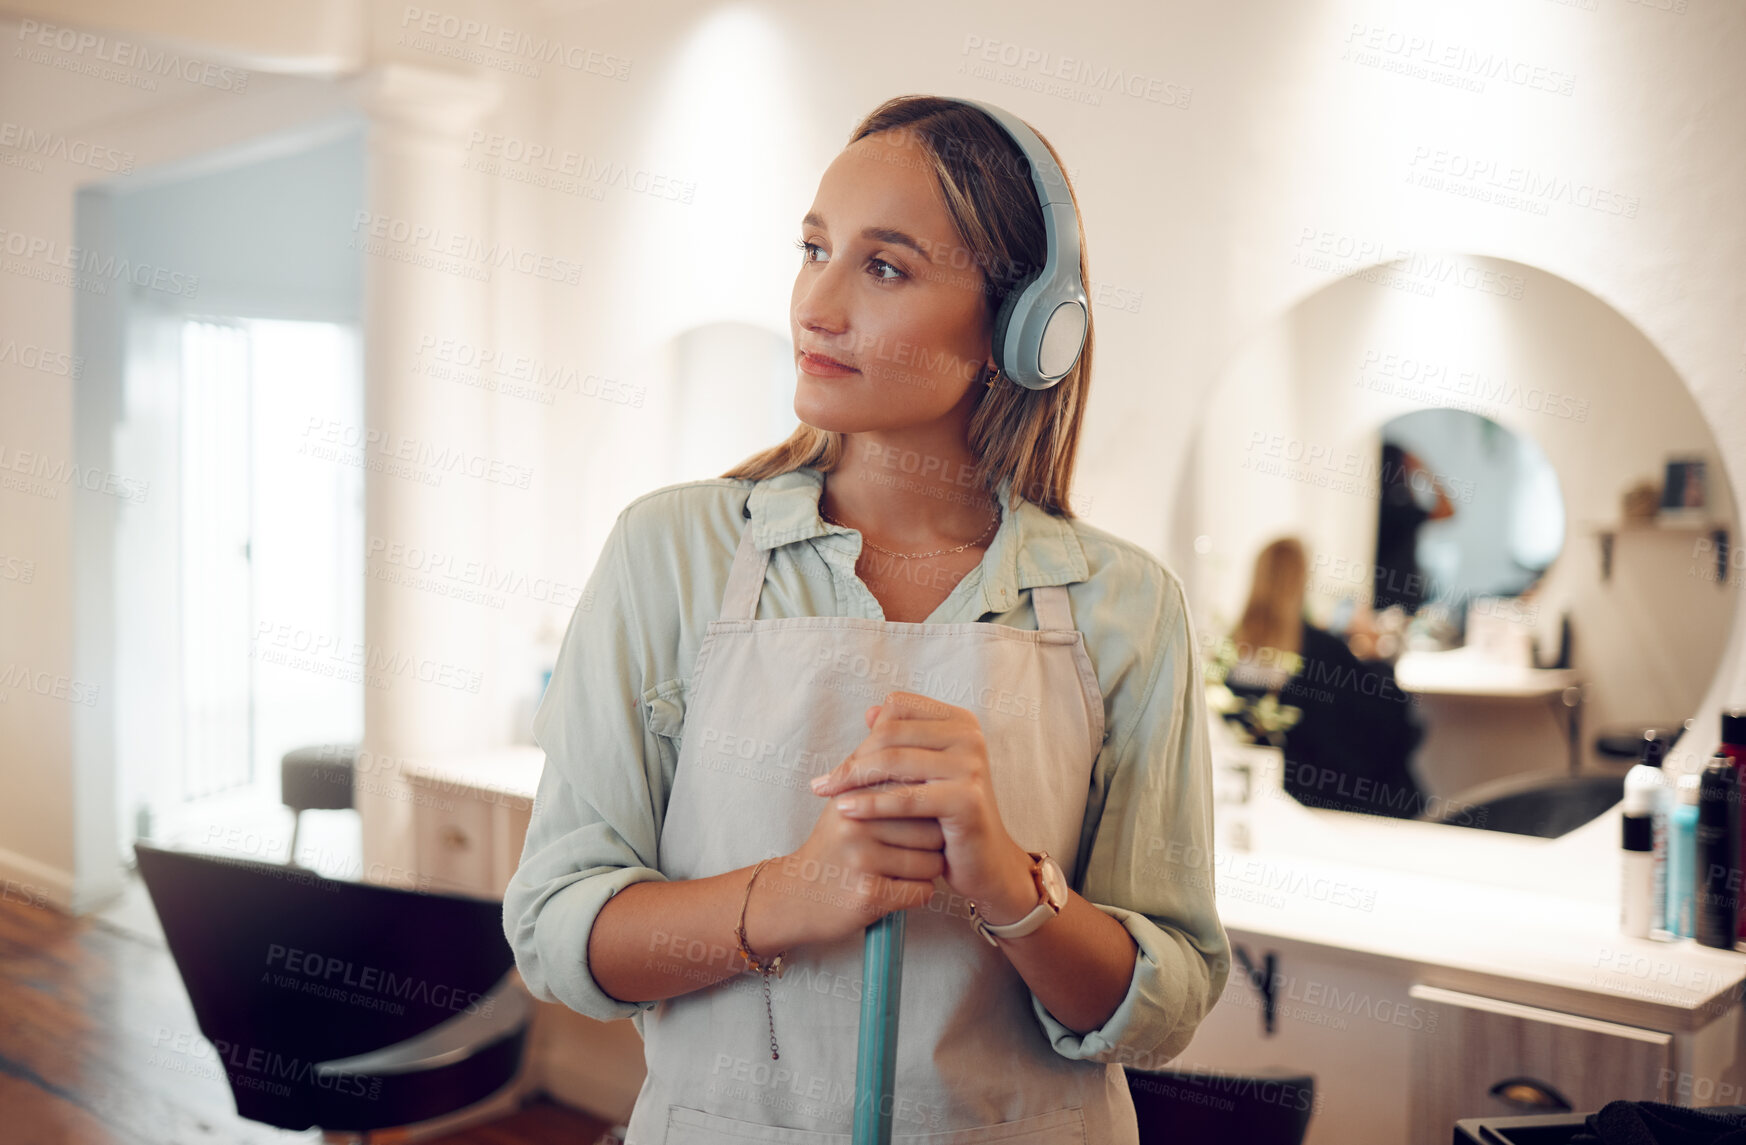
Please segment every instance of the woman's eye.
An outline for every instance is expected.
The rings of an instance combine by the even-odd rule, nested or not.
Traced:
[[[893,281],[900,278],[906,277],[900,270],[881,259],[874,258],[869,260],[869,266],[882,268],[886,271],[891,271],[890,275],[878,275],[878,281]],[[822,251],[823,248],[806,240],[796,240],[795,247],[803,254],[803,262],[810,262],[815,260],[811,257],[815,251]]]

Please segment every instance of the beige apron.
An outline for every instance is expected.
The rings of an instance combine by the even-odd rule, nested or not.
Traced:
[[[707,877],[795,851],[806,840],[826,802],[807,783],[837,765],[868,735],[864,712],[892,690],[915,691],[974,712],[986,738],[1000,817],[1018,845],[1054,855],[1072,885],[1093,762],[1105,736],[1102,697],[1063,585],[1032,588],[1038,631],[991,623],[905,623],[854,617],[754,618],[769,559],[746,527],[736,552],[718,620],[709,623],[692,675],[676,772],[660,837],[659,868],[671,880]],[[898,1142],[1137,1145],[1138,1127],[1121,1066],[1071,1060],[1053,1050],[1031,1006],[1027,985],[1003,954],[973,931],[965,901],[940,879],[932,903],[908,911],[893,1106],[893,1140]],[[659,1003],[643,1015],[647,1074],[628,1127],[627,1145],[700,1145],[705,1142],[850,1143],[863,965],[863,933],[841,939],[791,949],[783,976],[769,980],[780,1059],[772,1061],[762,979],[750,971]],[[823,895],[849,881],[830,872],[799,872]],[[673,936],[660,953],[685,950],[688,936]]]

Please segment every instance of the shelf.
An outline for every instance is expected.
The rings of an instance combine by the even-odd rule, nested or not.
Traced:
[[[1578,526],[1583,531],[1597,534],[1627,532],[1695,532],[1728,531],[1731,523],[1718,519],[1669,519],[1656,517],[1639,519],[1624,518],[1614,521],[1581,521]]]
[[[1634,519],[1624,518],[1615,521],[1599,522],[1591,521],[1579,523],[1578,528],[1596,537],[1601,550],[1601,580],[1603,584],[1611,581],[1614,543],[1620,535],[1644,535],[1658,533],[1666,535],[1693,536],[1708,534],[1714,539],[1713,547],[1716,563],[1716,580],[1719,585],[1726,585],[1731,523],[1717,519],[1657,518]]]

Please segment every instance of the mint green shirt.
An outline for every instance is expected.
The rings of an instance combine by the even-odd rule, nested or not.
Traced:
[[[689,676],[709,621],[716,619],[742,525],[771,553],[756,619],[834,615],[884,619],[880,604],[855,573],[860,532],[826,523],[817,513],[823,474],[811,466],[762,481],[716,478],[666,486],[633,499],[616,519],[564,638],[552,678],[534,719],[534,736],[547,755],[521,862],[505,893],[503,926],[530,992],[600,1020],[640,1016],[656,1002],[622,1002],[602,992],[589,971],[586,948],[594,920],[609,896],[635,882],[661,879],[657,847],[682,735]],[[1063,519],[1010,494],[1010,481],[997,490],[1004,516],[979,565],[960,580],[927,623],[988,621],[1036,630],[1029,588],[1064,583],[1104,698],[1107,735],[1093,767],[1073,889],[1124,925],[1138,947],[1129,990],[1105,1025],[1080,1035],[1060,1024],[1032,994],[1033,1010],[1055,1050],[1066,1057],[1158,1069],[1182,1051],[1225,985],[1231,952],[1213,900],[1210,753],[1200,660],[1179,578],[1146,550],[1078,520]]]

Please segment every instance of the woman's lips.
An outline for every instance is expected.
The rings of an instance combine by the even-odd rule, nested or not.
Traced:
[[[853,368],[829,358],[815,355],[802,351],[799,358],[800,369],[817,376],[829,377],[842,376],[859,372]]]

